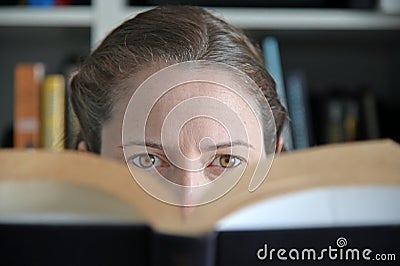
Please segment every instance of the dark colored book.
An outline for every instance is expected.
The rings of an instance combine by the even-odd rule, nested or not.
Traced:
[[[14,266],[35,265],[74,265],[78,266],[99,265],[111,265],[115,266],[130,265],[179,265],[204,266],[211,265],[220,266],[243,265],[369,265],[398,265],[400,240],[400,226],[372,226],[329,228],[318,228],[251,231],[228,231],[202,238],[190,238],[160,235],[146,227],[127,225],[48,225],[0,224],[0,247],[2,251],[2,265]],[[337,243],[347,244],[340,248]],[[381,261],[376,261],[377,256],[382,257]],[[332,251],[329,255],[329,247]]]
[[[380,136],[380,128],[378,116],[378,109],[375,96],[372,91],[365,89],[349,92],[345,90],[336,90],[314,100],[315,125],[319,128],[319,144],[343,142],[350,142],[360,140],[378,139]],[[315,107],[315,102],[319,102],[319,106]]]
[[[333,99],[328,102],[327,109],[327,118],[328,116],[326,127],[326,143],[333,143],[342,142],[344,141],[343,130],[343,123],[342,123],[344,115],[344,109],[341,101],[339,100]]]
[[[370,90],[369,91],[368,89],[363,91],[361,100],[362,102],[363,125],[365,129],[365,139],[377,139],[380,137],[379,122],[378,115],[378,111],[375,94]]]
[[[215,201],[189,209],[164,203],[147,194],[134,180],[124,164],[91,154],[66,151],[58,153],[44,151],[0,150],[0,238],[1,262],[5,265],[265,265],[299,264],[304,265],[368,265],[379,256],[386,259],[385,265],[396,265],[400,238],[400,208],[398,204],[400,197],[400,148],[397,143],[387,140],[327,146],[281,154],[274,162],[267,179],[257,190],[249,193],[248,186],[251,177],[245,174],[231,191]],[[358,255],[360,259],[346,258]]]
[[[287,75],[286,89],[287,95],[288,109],[291,122],[290,123],[292,130],[293,143],[294,149],[302,149],[307,148],[311,146],[312,135],[311,130],[311,119],[309,102],[308,97],[309,92],[308,92],[305,75],[302,71],[298,70],[290,71]]]

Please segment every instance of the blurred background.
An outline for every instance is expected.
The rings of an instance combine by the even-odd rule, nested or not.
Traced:
[[[67,81],[72,72],[108,32],[124,20],[156,5],[167,4],[203,5],[222,18],[243,29],[264,53],[267,67],[276,80],[281,99],[289,111],[291,120],[285,132],[289,149],[302,149],[322,144],[370,139],[391,138],[400,143],[400,128],[397,124],[400,112],[400,1],[392,0],[233,0],[229,1],[171,0],[113,0],[74,0],[22,1],[0,0],[0,147],[29,146],[42,145],[44,138],[52,138],[58,149],[74,147],[74,136],[79,130],[69,106],[68,100],[61,101],[68,93]],[[26,104],[28,97],[30,102],[36,100],[42,109],[47,106],[50,111],[47,115],[63,122],[47,137],[43,137],[44,132],[38,124],[42,120],[40,112],[26,113],[30,106]],[[15,138],[35,130],[39,138],[17,145]],[[25,85],[43,93],[43,85],[50,96],[45,99],[37,93],[33,95],[27,94]],[[62,107],[55,112],[52,106]],[[27,80],[32,80],[32,85],[25,84]]]

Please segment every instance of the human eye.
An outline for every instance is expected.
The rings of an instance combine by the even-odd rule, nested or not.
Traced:
[[[136,155],[131,158],[131,162],[138,167],[143,169],[147,169],[153,167],[157,167],[165,165],[166,163],[161,159],[157,156],[153,154],[140,154]]]
[[[240,157],[224,154],[226,155],[221,155],[216,157],[211,163],[210,166],[217,166],[225,168],[233,168],[237,166],[242,163],[242,159],[238,158]]]

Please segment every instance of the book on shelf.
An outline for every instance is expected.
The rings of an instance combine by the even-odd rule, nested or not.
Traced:
[[[293,71],[288,71],[286,81],[287,79],[287,94],[288,110],[291,122],[294,149],[300,149],[309,148],[312,144],[312,140],[311,119],[309,99],[308,98],[309,92],[307,88],[305,73],[300,70],[291,70]]]
[[[40,106],[41,102],[40,98],[41,92],[41,86],[45,73],[45,68],[43,63],[20,63],[15,66],[14,75],[14,147],[19,148],[40,148]]]
[[[58,6],[70,6],[81,5],[85,5],[89,6],[91,4],[91,0],[4,0],[0,2],[0,6],[4,5],[9,6],[28,6],[36,8],[46,8]]]
[[[400,240],[400,211],[398,203],[400,196],[400,145],[390,140],[373,141],[321,146],[279,155],[275,160],[267,178],[258,189],[250,193],[247,188],[251,177],[245,174],[231,190],[221,198],[206,204],[190,208],[171,205],[158,200],[145,192],[131,175],[125,164],[91,154],[72,151],[54,152],[43,151],[5,150],[0,151],[0,237],[0,247],[4,255],[1,260],[11,265],[23,264],[36,265],[86,265],[91,264],[134,265],[255,265],[266,263],[290,264],[290,259],[286,253],[287,261],[280,261],[266,250],[272,247],[286,249],[335,246],[339,237],[345,237],[353,249],[355,244],[361,248],[368,247],[378,252],[397,252]],[[356,265],[363,265],[363,260],[352,261]],[[330,262],[329,257],[324,257],[323,262]]]
[[[320,131],[319,142],[323,144],[329,143],[346,142],[350,142],[359,140],[378,139],[379,137],[379,131],[378,110],[376,106],[376,101],[375,96],[371,90],[366,89],[358,90],[350,92],[343,89],[338,89],[320,96],[317,100],[321,103],[313,110],[319,113],[319,118],[317,118],[315,123],[321,126],[322,130]]]
[[[80,126],[69,99],[70,93],[69,83],[69,78],[73,70],[70,68],[66,69],[65,73],[59,74],[46,73],[44,63],[20,63],[15,66],[15,97],[14,120],[14,148],[45,148],[55,150],[61,150],[65,148],[74,149],[76,144],[76,138],[79,132]]]
[[[366,139],[378,139],[380,136],[379,126],[378,111],[376,101],[376,97],[374,93],[370,90],[368,89],[364,89],[362,95],[361,102],[363,119],[364,123],[365,133],[364,135]]]
[[[43,83],[42,90],[41,114],[42,116],[41,139],[41,147],[56,150],[61,150],[65,148],[65,115],[66,111],[65,104],[65,97],[66,97],[64,76],[52,74],[53,75],[47,75]]]
[[[276,90],[280,101],[287,111],[288,109],[287,97],[286,95],[285,84],[280,52],[279,45],[277,38],[270,36],[264,39],[262,43],[262,47],[264,55],[265,63],[266,67],[268,71],[275,81],[276,85]],[[293,141],[291,125],[287,122],[284,126],[281,134],[286,150],[293,150]]]
[[[334,99],[332,98],[328,100],[327,109],[327,118],[325,126],[325,143],[329,143],[344,142],[344,136],[343,119],[345,115],[344,112],[344,102],[339,99]]]

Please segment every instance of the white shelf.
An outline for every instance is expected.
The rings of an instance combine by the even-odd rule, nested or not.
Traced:
[[[239,27],[247,29],[325,29],[351,30],[353,29],[366,30],[385,30],[400,29],[400,15],[390,15],[374,11],[352,10],[326,9],[301,9],[259,8],[207,8],[218,16]],[[83,7],[32,8],[24,7],[4,7],[0,8],[0,26],[79,26],[90,27],[93,23],[93,7],[87,6]],[[129,18],[139,13],[149,9],[152,7],[127,7],[122,9],[118,17],[123,18]],[[107,20],[107,17],[98,19],[103,19]]]
[[[88,6],[84,7],[68,7],[46,8],[34,8],[24,7],[4,7],[0,8],[0,26],[27,26],[66,27],[70,26],[83,27],[91,27],[92,17],[91,7]]]
[[[400,29],[400,15],[389,15],[375,11],[353,10],[327,9],[301,9],[279,8],[207,8],[219,17],[239,27],[246,29],[301,29],[327,29],[350,30],[385,30]],[[131,7],[125,10],[124,17],[133,17],[134,15],[149,9],[151,7]]]
[[[389,15],[376,11],[354,10],[324,9],[256,8],[207,8],[218,16],[241,28],[257,30],[312,30],[316,29],[325,30],[400,30],[400,15]],[[12,7],[0,7],[0,27],[5,26],[34,26],[57,27],[90,27],[92,33],[91,40],[92,46],[94,46],[111,30],[124,20],[132,17],[139,13],[152,8],[152,6],[134,7],[126,6],[125,0],[92,0],[92,6],[81,6],[46,8]]]
[[[400,16],[390,15],[385,14],[375,11],[351,10],[327,9],[289,9],[247,8],[243,9],[233,8],[211,8],[212,11],[229,22],[242,28],[249,29],[322,29],[355,30],[383,30],[400,29]]]

